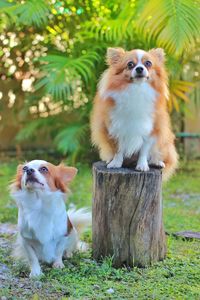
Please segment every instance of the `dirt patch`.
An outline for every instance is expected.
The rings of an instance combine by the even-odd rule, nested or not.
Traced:
[[[12,244],[14,240],[14,234],[16,234],[16,226],[9,224],[0,224],[0,299],[8,300],[13,299],[18,299],[22,300],[29,299],[33,299],[34,295],[37,297],[34,299],[61,299],[62,297],[67,295],[67,292],[60,289],[60,292],[54,288],[53,284],[45,281],[44,279],[38,280],[29,279],[28,275],[29,271],[26,266],[18,262],[14,261],[11,255],[12,248]]]

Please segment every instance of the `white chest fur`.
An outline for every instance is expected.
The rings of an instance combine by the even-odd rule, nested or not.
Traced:
[[[20,233],[23,238],[28,239],[30,243],[34,246],[35,251],[40,259],[48,262],[52,261],[55,257],[56,253],[56,247],[60,239],[66,234],[67,230],[67,214],[64,201],[64,195],[60,191],[56,192],[42,193],[32,193],[25,191],[18,191],[12,195],[16,201],[18,205],[19,210],[18,215],[18,224]]]
[[[153,118],[154,106],[157,92],[146,82],[142,82],[140,83],[134,83],[129,85],[125,90],[119,91],[110,91],[107,95],[111,97],[115,100],[116,105],[110,113],[110,118],[111,122],[109,130],[110,135],[117,140],[118,144],[118,151],[122,153],[124,157],[129,157],[140,150],[144,140],[149,136],[153,128]]]

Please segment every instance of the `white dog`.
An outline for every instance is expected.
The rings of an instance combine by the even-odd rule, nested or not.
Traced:
[[[57,268],[64,268],[62,260],[64,254],[69,257],[76,250],[80,248],[79,234],[91,223],[91,213],[86,211],[86,209],[80,209],[76,211],[72,210],[67,212],[65,206],[65,201],[68,183],[73,179],[77,172],[77,168],[67,167],[61,164],[57,166],[42,160],[35,160],[18,166],[16,178],[11,186],[11,196],[16,201],[18,208],[18,225],[19,231],[15,253],[18,258],[27,259],[31,269],[30,277],[38,276],[42,274],[39,261],[51,263]]]

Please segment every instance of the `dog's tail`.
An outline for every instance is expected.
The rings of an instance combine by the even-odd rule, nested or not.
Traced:
[[[177,168],[178,164],[178,155],[177,153],[174,145],[170,145],[167,156],[165,160],[165,168],[163,170],[163,180],[166,181],[170,178]]]
[[[79,236],[85,229],[86,229],[91,225],[92,221],[92,216],[90,211],[86,208],[82,208],[77,210],[73,209],[69,209],[68,211],[68,215],[70,220],[72,224],[75,228],[77,231]]]
[[[80,234],[91,225],[92,221],[92,216],[90,211],[86,208],[82,208],[77,210],[73,209],[69,209],[68,211],[68,215],[69,219],[76,230],[79,238],[80,236]],[[78,238],[77,242],[76,249],[82,252],[84,252],[88,250],[89,248],[88,244],[82,241]]]

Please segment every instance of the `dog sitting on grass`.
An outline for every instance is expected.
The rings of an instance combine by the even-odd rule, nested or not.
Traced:
[[[28,261],[31,270],[30,277],[40,276],[42,273],[39,261],[52,264],[56,268],[63,268],[64,266],[62,259],[65,254],[68,258],[75,251],[81,248],[85,244],[80,242],[79,235],[85,228],[91,224],[91,213],[84,208],[77,210],[66,211],[65,202],[66,194],[68,190],[68,185],[73,179],[77,173],[77,169],[73,167],[68,167],[61,164],[57,166],[42,160],[34,160],[18,166],[16,177],[10,188],[12,198],[16,201],[18,208],[18,226],[19,232],[14,253],[17,258],[24,259]]]

